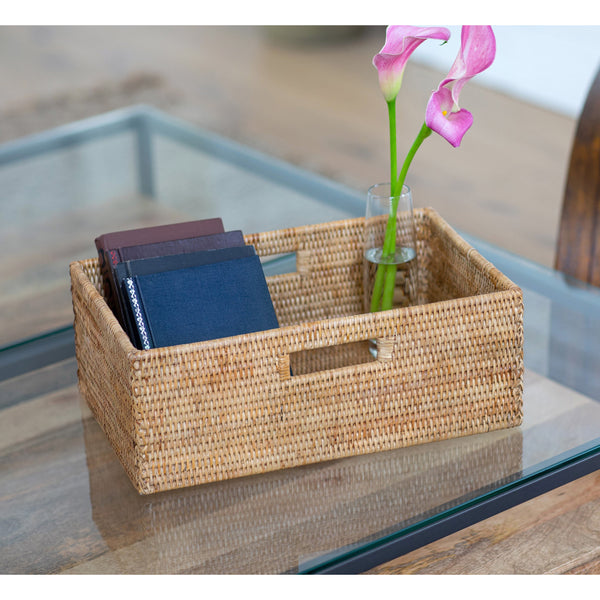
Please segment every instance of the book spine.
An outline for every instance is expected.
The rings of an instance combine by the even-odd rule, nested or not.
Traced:
[[[138,331],[142,349],[150,349],[154,347],[150,332],[135,282],[134,278],[125,278],[125,285],[130,302],[133,316],[137,330]]]

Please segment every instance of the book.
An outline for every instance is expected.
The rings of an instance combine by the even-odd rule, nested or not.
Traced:
[[[227,260],[256,255],[254,247],[250,245],[245,245],[216,249],[202,250],[192,252],[130,260],[115,264],[115,275],[119,289],[124,278],[138,275],[142,275],[164,271],[180,269]]]
[[[118,296],[120,289],[117,285],[115,274],[115,268],[117,264],[126,261],[188,253],[205,250],[213,250],[231,247],[240,247],[246,244],[241,230],[225,232],[202,236],[185,238],[153,243],[122,247],[111,250],[108,276],[113,293],[111,309],[123,327],[126,322],[125,317],[121,311],[121,303]]]
[[[95,240],[97,248],[113,248],[164,241],[186,237],[191,237],[223,232],[224,228],[221,218],[207,219],[162,225],[111,232],[98,236]]]
[[[117,301],[116,296],[118,291],[115,287],[111,272],[111,252],[123,247],[141,244],[147,244],[185,238],[222,233],[224,229],[221,217],[169,224],[112,232],[98,236],[95,241],[103,283],[104,295],[106,302],[114,313]]]
[[[198,342],[276,328],[279,326],[259,257],[255,255],[246,257],[182,269],[126,277],[123,283],[126,293],[126,301],[134,319],[139,348],[144,349]]]
[[[239,229],[215,234],[183,238],[153,243],[125,246],[111,251],[111,268],[120,262],[187,253],[205,250],[213,250],[234,247],[245,246],[243,234]]]
[[[173,240],[149,244],[122,247],[114,251],[114,258],[116,262],[110,266],[110,272],[111,284],[118,294],[120,289],[117,283],[115,273],[116,265],[123,261],[129,261],[150,258],[169,256],[200,251],[205,251],[235,247],[241,247],[245,245],[243,235],[240,230],[226,232],[203,236]],[[113,311],[122,326],[125,327],[127,320],[121,309],[122,302],[117,298],[115,302]]]
[[[131,309],[125,300],[127,293],[123,284],[126,278],[140,275],[144,275],[166,271],[183,269],[196,266],[251,256],[256,254],[254,247],[246,245],[226,248],[155,257],[127,261],[116,264],[114,268],[115,283],[119,293],[117,297],[119,304],[119,309],[123,319],[122,326],[135,344],[137,334]]]

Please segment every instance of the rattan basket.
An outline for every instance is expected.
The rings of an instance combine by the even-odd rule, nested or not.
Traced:
[[[245,240],[262,256],[296,253],[296,272],[268,277],[268,284],[281,328],[193,344],[137,351],[102,298],[101,276],[96,258],[75,262],[70,265],[79,388],[137,490],[144,494],[262,472],[515,426],[522,421],[523,333],[522,291],[455,233],[434,210],[416,210],[420,297],[423,304],[371,314],[363,312],[363,218],[248,235]],[[375,361],[368,352],[367,339],[380,339],[380,353]]]

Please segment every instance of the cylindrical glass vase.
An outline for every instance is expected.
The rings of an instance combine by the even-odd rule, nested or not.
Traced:
[[[404,185],[400,196],[391,196],[391,185],[386,183],[372,186],[368,191],[365,220],[364,277],[364,296],[365,312],[374,312],[417,304],[418,281],[416,234],[411,190]]]

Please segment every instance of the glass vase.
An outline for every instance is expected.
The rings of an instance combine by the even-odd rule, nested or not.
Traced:
[[[417,304],[418,284],[417,252],[416,237],[411,189],[404,185],[400,196],[392,196],[390,183],[373,185],[368,191],[365,219],[364,278],[364,300],[365,312],[373,312],[392,309]],[[370,350],[373,355],[377,355],[377,340],[370,340]]]

